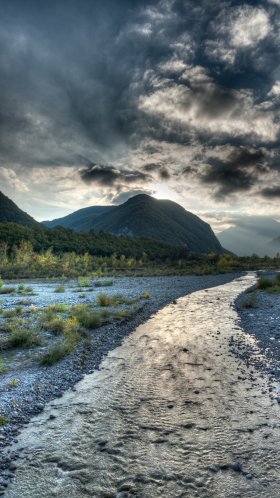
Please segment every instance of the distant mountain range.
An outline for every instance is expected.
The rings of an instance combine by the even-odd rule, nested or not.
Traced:
[[[0,222],[11,222],[31,227],[39,227],[40,223],[23,211],[11,200],[0,191]]]
[[[135,237],[146,237],[168,243],[174,245],[180,245],[185,247],[194,252],[203,253],[215,252],[221,254],[224,250],[214,234],[210,226],[199,218],[176,203],[168,200],[157,200],[150,196],[144,194],[140,194],[131,198],[123,204],[116,206],[94,206],[79,210],[65,217],[50,221],[43,222],[45,226],[51,228],[57,226],[62,226],[70,228],[77,231],[106,231],[116,235],[127,235]]]
[[[280,223],[273,218],[268,216],[253,216],[249,217],[245,217],[237,221],[236,225],[217,234],[218,239],[222,245],[232,252],[240,256],[256,254],[260,256],[268,255],[269,256],[273,256],[280,251]]]

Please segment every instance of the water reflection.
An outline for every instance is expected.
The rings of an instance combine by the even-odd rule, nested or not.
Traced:
[[[22,434],[18,445],[24,448],[23,459],[14,484],[7,494],[8,498],[52,498],[116,497],[163,498],[183,497],[196,498],[231,498],[238,497],[279,498],[280,433],[279,426],[279,407],[266,395],[262,394],[267,388],[265,379],[255,375],[253,385],[243,362],[229,351],[229,338],[238,332],[236,322],[237,316],[232,304],[238,294],[252,283],[253,276],[248,276],[226,285],[192,294],[167,307],[139,328],[103,361],[101,371],[88,376],[78,384],[75,392],[69,392],[60,400],[50,404],[42,415],[36,418]]]

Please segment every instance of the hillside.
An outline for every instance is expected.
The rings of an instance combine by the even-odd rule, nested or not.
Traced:
[[[127,235],[137,237],[146,237],[165,242],[172,245],[183,246],[191,251],[201,253],[208,253],[213,252],[220,253],[224,252],[223,248],[215,236],[210,226],[201,219],[174,202],[167,200],[157,200],[147,195],[142,194],[131,198],[123,204],[115,207],[109,205],[103,212],[98,215],[94,208],[86,208],[86,210],[80,210],[68,216],[65,225],[65,218],[61,218],[51,223],[69,227],[71,222],[71,227],[78,231],[84,230],[86,226],[97,231],[106,231],[118,235]],[[50,226],[49,221],[47,226]]]
[[[14,247],[19,247],[23,241],[29,242],[33,248],[35,252],[40,253],[44,251],[52,249],[54,254],[60,254],[69,253],[81,255],[87,253],[93,256],[100,257],[112,256],[113,254],[117,257],[125,256],[140,259],[144,257],[152,261],[159,261],[185,259],[189,259],[189,253],[187,249],[181,246],[171,246],[163,242],[153,240],[146,238],[133,238],[125,236],[116,236],[112,234],[104,232],[99,233],[91,232],[75,232],[70,229],[62,227],[58,227],[51,229],[47,229],[42,226],[36,227],[29,227],[17,224],[6,222],[0,223],[0,242],[6,242],[8,253],[12,252]]]
[[[94,220],[100,215],[104,214],[108,211],[115,208],[112,206],[90,206],[92,207],[83,208],[72,213],[64,217],[57,219],[45,221],[42,223],[49,228],[53,228],[59,225],[77,231],[90,231],[93,227]]]
[[[10,222],[19,224],[31,227],[38,227],[41,225],[29,215],[23,211],[11,200],[0,191],[0,222]]]
[[[277,242],[273,242],[273,240],[280,236],[280,223],[274,219],[268,216],[253,216],[249,217],[245,217],[237,221],[235,226],[225,230],[217,235],[218,238],[221,244],[231,251],[240,256],[247,256],[253,254],[257,254],[260,256],[268,255],[273,257],[277,251],[277,247],[279,252],[279,245],[277,246]]]

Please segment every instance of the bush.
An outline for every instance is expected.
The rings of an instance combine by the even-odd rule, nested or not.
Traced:
[[[0,373],[4,373],[8,370],[7,369],[5,365],[4,361],[0,356]]]
[[[57,316],[52,316],[50,319],[43,322],[41,326],[43,330],[50,332],[55,335],[59,335],[64,333],[65,327],[65,323],[63,319],[61,317]]]
[[[278,274],[272,278],[266,277],[264,276],[260,277],[257,286],[260,289],[265,290],[268,292],[272,293],[276,292],[280,292],[280,275]]]
[[[42,365],[46,365],[50,366],[56,363],[72,352],[73,350],[71,343],[66,339],[52,346],[41,356],[39,360]]]
[[[243,308],[256,308],[257,306],[257,297],[255,292],[253,293],[252,293],[242,301],[240,306]]]
[[[13,331],[10,338],[9,339],[9,345],[13,347],[27,347],[36,346],[41,344],[41,339],[32,331],[28,329],[18,329],[14,331]]]
[[[8,424],[9,422],[9,420],[5,417],[0,415],[0,426],[4,426]]]
[[[78,279],[78,285],[81,287],[89,287],[91,286],[91,282],[89,277],[85,277],[79,276]]]
[[[131,304],[135,303],[135,300],[131,300],[125,298],[119,294],[114,294],[116,295],[111,296],[105,293],[99,293],[97,297],[97,305],[101,307],[113,306],[117,306],[123,304]]]
[[[3,286],[3,281],[1,277],[0,278],[0,288],[4,287]]]
[[[64,293],[65,291],[65,287],[64,285],[61,285],[57,286],[54,290],[55,293]]]
[[[0,290],[0,294],[10,294],[14,292],[15,292],[15,288],[13,287],[1,287]]]
[[[264,277],[266,276],[261,276],[258,281],[257,287],[260,289],[265,290],[266,290],[274,285],[273,279],[272,278]]]
[[[99,281],[94,283],[95,287],[106,287],[113,286],[113,281],[111,280],[107,280],[109,281]]]
[[[53,312],[57,312],[66,313],[68,311],[69,307],[69,306],[65,304],[61,304],[55,303],[53,304],[48,306],[47,311],[52,313]]]
[[[145,291],[141,297],[143,298],[141,299],[149,299],[150,297],[150,293],[146,291]]]
[[[77,305],[72,308],[72,314],[77,320],[79,324],[83,327],[87,329],[92,329],[100,327],[102,323],[100,314],[91,310],[90,309],[88,305],[86,305],[80,304],[82,305]]]

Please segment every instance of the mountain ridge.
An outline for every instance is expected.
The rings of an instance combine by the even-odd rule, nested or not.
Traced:
[[[225,252],[209,225],[191,212],[187,211],[180,205],[170,200],[158,200],[146,194],[140,194],[129,199],[124,203],[118,206],[94,206],[76,211],[66,217],[46,222],[42,222],[47,226],[63,226],[80,231],[86,230],[107,231],[116,235],[128,235],[136,237],[147,237],[174,245],[180,245],[186,247],[191,251],[204,253],[215,252],[221,253]],[[97,208],[101,208],[102,212],[97,215]]]
[[[40,223],[38,222],[28,214],[19,208],[10,198],[5,195],[0,191],[0,222],[13,222],[22,225],[30,227],[39,227]]]

